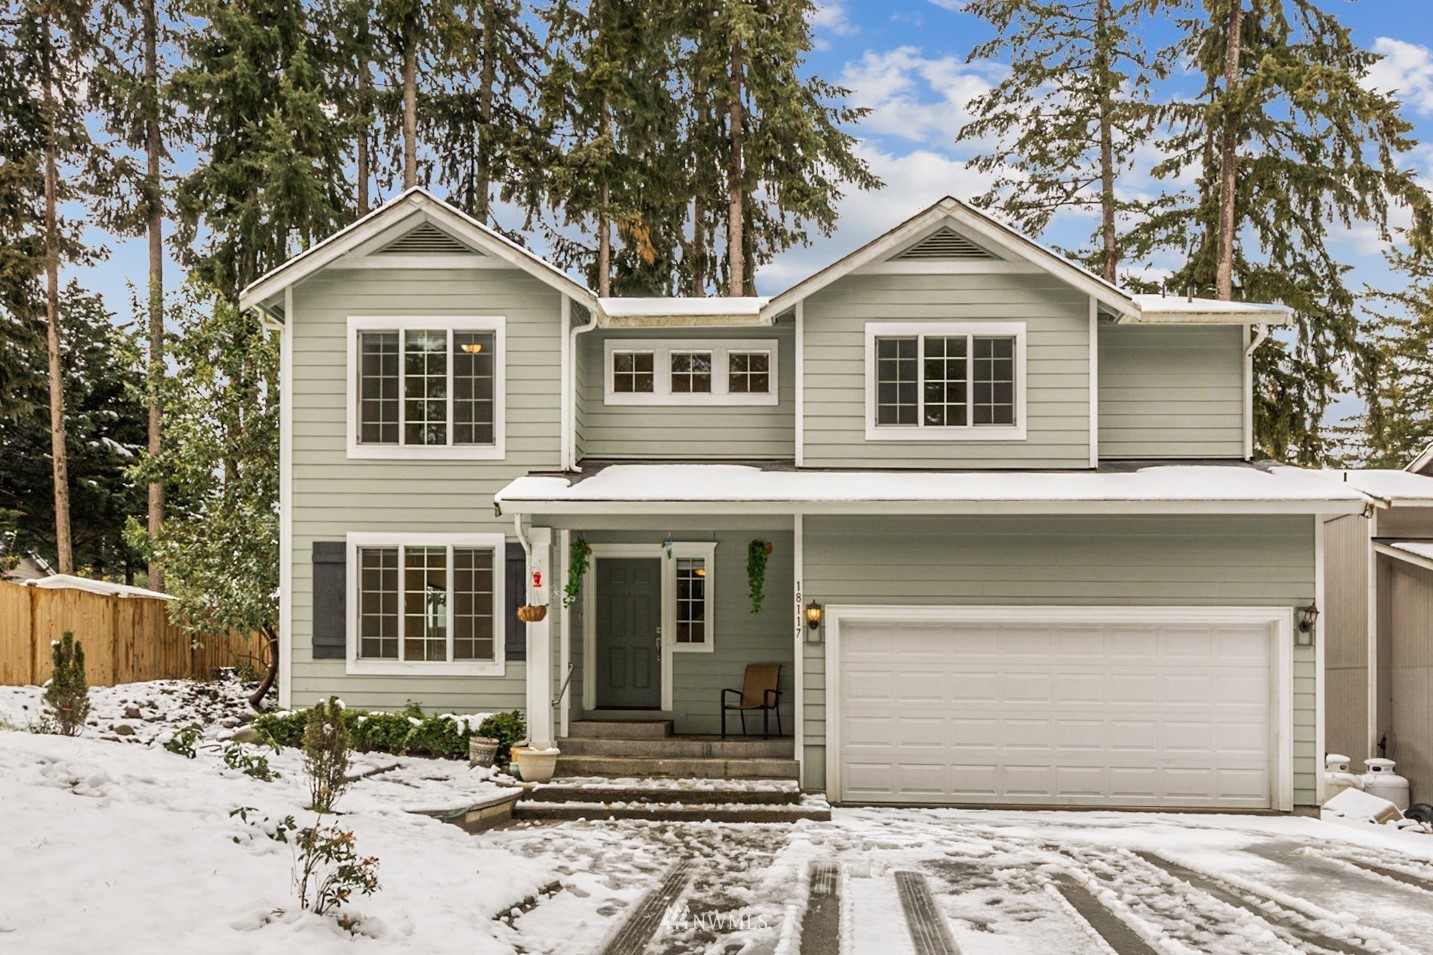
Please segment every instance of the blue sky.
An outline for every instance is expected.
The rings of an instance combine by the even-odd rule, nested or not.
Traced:
[[[847,196],[841,203],[841,220],[835,235],[783,255],[758,273],[758,291],[771,295],[860,245],[947,193],[966,198],[983,191],[986,179],[963,166],[972,149],[953,140],[964,119],[964,103],[999,78],[1000,64],[966,62],[967,53],[991,33],[982,21],[958,12],[962,0],[893,0],[879,3],[831,0],[818,8],[811,66],[815,72],[852,90],[851,101],[874,110],[857,131],[862,153],[887,185],[882,191]],[[1427,0],[1322,0],[1352,30],[1357,43],[1386,55],[1373,80],[1381,89],[1399,89],[1407,117],[1418,125],[1417,137],[1431,145],[1406,158],[1433,185],[1433,29]],[[144,243],[97,236],[114,250],[110,260],[88,271],[80,280],[101,292],[122,319],[128,313],[127,281],[143,282],[146,261]],[[1334,238],[1340,257],[1354,266],[1353,284],[1386,282],[1377,239],[1368,229],[1353,229]],[[1056,245],[1079,245],[1089,233],[1089,223],[1073,215],[1057,220],[1042,239]],[[1168,39],[1168,29],[1157,29],[1148,43],[1156,48]],[[172,264],[168,275],[179,275]]]

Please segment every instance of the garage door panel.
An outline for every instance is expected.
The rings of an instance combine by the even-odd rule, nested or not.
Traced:
[[[1256,808],[1270,805],[1272,667],[1267,624],[1155,624],[1119,620],[1075,625],[957,621],[908,627],[888,622],[844,623],[841,629],[841,798],[852,801],[1045,805],[1052,804]]]

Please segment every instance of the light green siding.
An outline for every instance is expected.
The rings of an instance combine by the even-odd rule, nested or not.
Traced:
[[[795,390],[794,327],[789,317],[773,327],[718,329],[683,329],[599,330],[579,336],[578,383],[581,456],[600,459],[794,459],[794,402]],[[774,339],[778,344],[778,404],[766,406],[713,405],[705,406],[605,405],[605,371],[604,342],[615,339],[696,340],[729,339]]]
[[[335,692],[352,706],[400,709],[409,698],[437,710],[522,709],[525,702],[523,662],[509,663],[503,677],[347,676],[344,661],[312,659],[312,544],[316,541],[342,541],[349,532],[512,532],[511,520],[494,516],[492,495],[512,479],[532,469],[556,469],[560,463],[560,299],[557,292],[516,270],[330,270],[305,281],[294,290],[294,313],[289,318],[293,371],[293,489],[292,700],[296,707]],[[352,315],[503,316],[506,320],[506,461],[348,460],[346,449],[346,323]]]
[[[1177,458],[1241,458],[1243,454],[1243,327],[1222,326],[1119,326],[1102,323],[1098,332],[1099,453],[1103,459]]]
[[[804,585],[806,596],[824,604],[959,605],[1117,605],[1306,606],[1314,593],[1314,518],[1304,516],[1062,517],[810,517],[805,518]],[[1312,649],[1296,649],[1293,675],[1295,804],[1313,805],[1319,756],[1316,752],[1315,658]],[[804,786],[821,788],[825,777],[825,645],[805,645]]]
[[[804,463],[809,467],[976,468],[1088,468],[1090,445],[1090,356],[1089,298],[1047,274],[889,274],[847,276],[809,297],[804,304]],[[1023,440],[983,441],[867,441],[865,435],[865,324],[874,321],[922,322],[943,320],[1025,322],[1027,331],[1027,437]]]

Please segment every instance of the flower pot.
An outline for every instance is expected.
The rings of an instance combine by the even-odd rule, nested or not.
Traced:
[[[517,613],[520,620],[528,623],[539,622],[545,618],[548,610],[547,605],[525,605],[517,609]]]
[[[765,554],[769,556],[773,553],[774,547],[772,542],[766,541],[768,542],[763,542],[763,549]]]
[[[474,736],[469,738],[469,754],[470,766],[490,767],[494,765],[501,741],[491,738]]]
[[[547,750],[535,750],[526,746],[514,746],[511,751],[513,760],[517,765],[521,780],[525,782],[545,783],[551,779],[555,770],[559,751],[555,748]]]

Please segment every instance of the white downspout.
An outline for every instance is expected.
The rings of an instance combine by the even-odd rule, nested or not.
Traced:
[[[1244,351],[1243,382],[1244,422],[1244,438],[1243,459],[1252,461],[1253,451],[1253,354],[1268,337],[1270,327],[1266,324],[1254,325],[1255,335]],[[1249,335],[1246,329],[1245,336]]]
[[[562,467],[564,471],[577,471],[575,430],[576,414],[576,367],[578,363],[577,336],[595,329],[598,324],[596,312],[591,312],[591,321],[581,326],[571,326],[571,299],[564,297],[563,318],[566,329],[565,350],[566,366],[563,373],[562,388],[562,401],[566,423],[563,427],[562,455]]]

